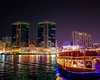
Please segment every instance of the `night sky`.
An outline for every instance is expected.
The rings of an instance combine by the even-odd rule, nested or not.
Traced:
[[[37,38],[37,23],[39,22],[46,21],[55,22],[56,24],[56,38],[58,42],[58,46],[60,46],[65,42],[63,41],[67,41],[71,42],[72,40],[72,31],[80,31],[85,32],[91,34],[92,38],[92,42],[100,42],[100,4],[99,0],[79,0],[58,0],[32,0],[34,1],[26,0],[1,0],[0,3],[0,38],[1,40],[3,36],[11,36],[11,30],[12,26],[11,25],[13,22],[22,21],[30,23],[30,40],[33,40]]]

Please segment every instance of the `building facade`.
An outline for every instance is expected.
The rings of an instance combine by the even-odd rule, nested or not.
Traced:
[[[91,35],[87,33],[84,32],[74,31],[72,33],[73,45],[81,45],[87,48],[93,47],[92,46],[91,39]]]
[[[44,48],[51,47],[55,47],[56,45],[56,40],[55,42],[56,38],[56,31],[55,27],[56,23],[52,22],[45,21],[43,22],[39,22],[38,25],[38,46],[41,47],[46,47]]]
[[[12,44],[12,37],[6,36],[2,38],[2,41],[5,42],[7,47],[10,47]]]
[[[12,46],[15,47],[24,47],[28,46],[29,38],[29,28],[30,24],[25,22],[14,22],[16,23],[12,23]]]

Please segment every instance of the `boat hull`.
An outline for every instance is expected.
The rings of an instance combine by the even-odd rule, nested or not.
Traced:
[[[77,68],[71,67],[67,67],[64,69],[76,72],[89,72],[96,71],[93,69],[89,69],[85,68],[87,69],[81,68]]]
[[[68,78],[77,79],[85,80],[90,79],[94,79],[95,78],[100,79],[100,73],[98,72],[92,71],[88,71],[86,70],[84,71],[85,70],[81,71],[75,72],[77,71],[70,68],[69,70],[69,68],[65,70],[65,68],[62,68],[62,67],[58,65],[58,69],[59,73],[63,74],[61,75]]]

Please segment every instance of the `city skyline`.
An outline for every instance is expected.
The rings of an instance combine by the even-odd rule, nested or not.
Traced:
[[[39,22],[46,21],[55,22],[56,24],[56,35],[58,42],[58,46],[60,46],[66,41],[72,41],[72,34],[71,36],[72,31],[78,31],[85,32],[91,34],[92,40],[92,42],[100,42],[100,35],[99,37],[100,31],[100,27],[99,29],[100,21],[100,2],[98,1],[81,1],[75,0],[77,1],[71,1],[65,0],[61,2],[56,0],[54,1],[50,0],[50,1],[43,0],[43,1],[36,0],[32,1],[21,1],[17,0],[13,1],[11,0],[9,1],[2,1],[0,4],[1,15],[0,16],[0,27],[2,27],[1,31],[0,32],[0,38],[2,39],[3,36],[11,36],[11,23],[14,22],[20,21],[22,22],[26,22],[30,23],[30,39],[33,40],[37,38],[37,23]]]

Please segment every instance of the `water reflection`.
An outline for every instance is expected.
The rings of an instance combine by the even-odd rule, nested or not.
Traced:
[[[56,80],[56,75],[55,70],[56,66],[56,62],[55,59],[56,61],[55,57],[56,59],[55,55],[0,55],[0,78],[1,80],[5,79],[16,80]]]
[[[62,76],[57,70],[56,60],[56,56],[54,55],[0,55],[0,80],[8,80],[6,79],[11,80],[74,80],[70,78],[66,78],[62,77]],[[94,80],[98,80],[100,79],[96,79]],[[93,80],[92,78],[91,80]]]

